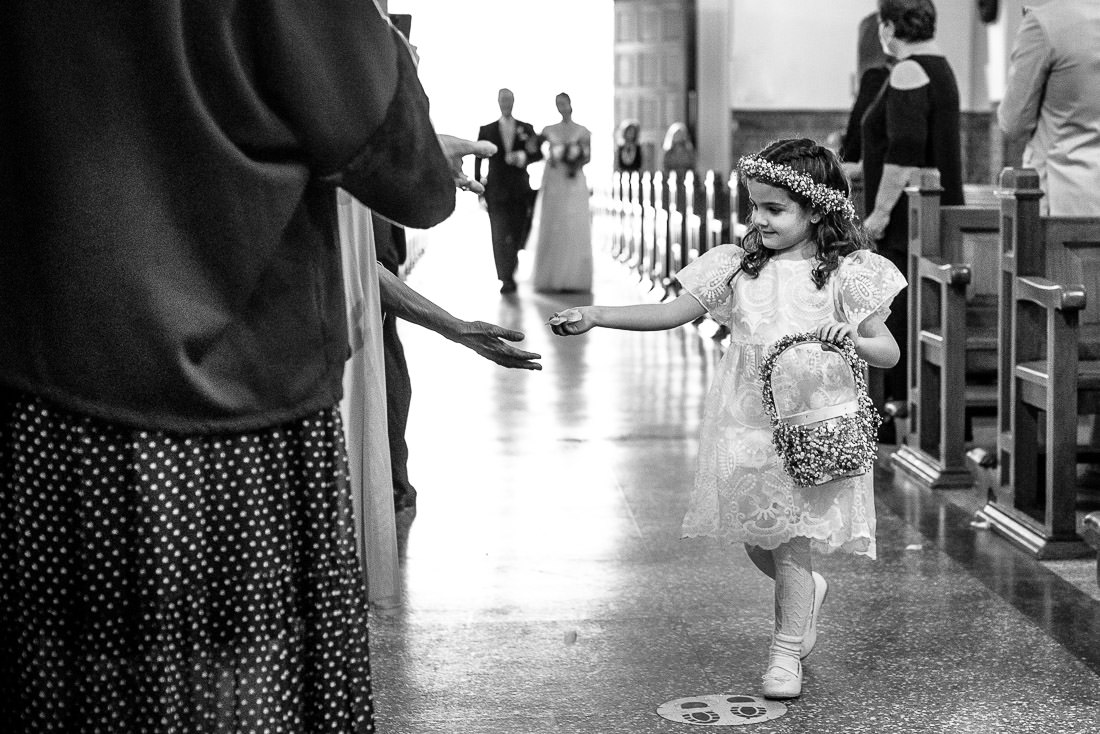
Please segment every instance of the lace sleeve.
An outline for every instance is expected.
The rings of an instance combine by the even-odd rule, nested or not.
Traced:
[[[740,264],[745,251],[737,245],[725,244],[708,251],[678,272],[676,278],[686,291],[698,300],[712,318],[722,323],[727,323],[732,316],[731,287],[731,280]]]
[[[873,314],[888,315],[892,300],[908,285],[899,270],[885,257],[866,250],[859,250],[845,257],[841,262],[836,274],[838,285],[836,293],[838,311],[849,324],[857,325]]]

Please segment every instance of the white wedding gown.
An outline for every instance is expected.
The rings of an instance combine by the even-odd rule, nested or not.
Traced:
[[[531,232],[527,247],[534,257],[532,273],[533,289],[538,292],[590,292],[592,287],[593,265],[589,192],[583,168],[578,168],[571,177],[565,164],[551,165],[551,161],[560,161],[568,144],[577,141],[556,139],[551,131],[548,137],[550,145],[550,157],[545,168],[541,186],[535,205]]]

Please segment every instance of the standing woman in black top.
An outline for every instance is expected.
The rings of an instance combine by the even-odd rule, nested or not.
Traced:
[[[902,193],[912,173],[920,167],[934,167],[940,171],[944,205],[963,204],[961,159],[959,93],[953,71],[935,40],[936,10],[931,0],[878,0],[879,33],[884,52],[898,59],[885,85],[862,119],[863,167],[865,182],[865,229],[878,243],[879,251],[906,274],[907,228],[907,204]],[[882,408],[885,401],[905,401],[907,394],[905,359],[884,375],[884,384],[876,399]],[[907,344],[907,310],[904,301],[896,302],[886,324],[902,346]],[[880,440],[893,443],[890,423],[880,433]]]

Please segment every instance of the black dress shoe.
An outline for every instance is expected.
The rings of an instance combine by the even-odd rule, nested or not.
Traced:
[[[500,294],[511,294],[517,292],[517,286],[515,282],[504,282],[500,289]]]

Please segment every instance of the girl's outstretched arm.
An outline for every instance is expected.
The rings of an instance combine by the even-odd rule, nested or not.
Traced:
[[[695,297],[686,292],[671,301],[657,304],[638,304],[626,306],[591,306],[570,308],[556,314],[548,321],[554,333],[562,336],[582,334],[597,326],[624,330],[647,331],[670,329],[690,322],[705,314],[706,310]]]
[[[819,327],[816,336],[828,340],[836,340],[847,336],[853,340],[856,352],[870,366],[878,368],[889,368],[894,366],[900,358],[900,349],[895,339],[884,323],[882,316],[877,314],[869,317],[859,324],[858,329],[851,324],[837,322]]]

